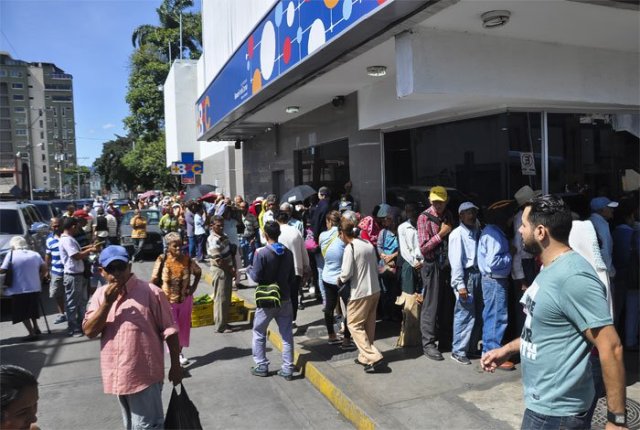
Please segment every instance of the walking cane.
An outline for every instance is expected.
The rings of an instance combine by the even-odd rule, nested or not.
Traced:
[[[45,323],[47,329],[47,333],[51,335],[51,331],[47,320],[46,315],[44,308],[43,303],[40,297],[38,298],[40,306]]]

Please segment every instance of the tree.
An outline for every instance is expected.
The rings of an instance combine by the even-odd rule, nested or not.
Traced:
[[[140,186],[144,189],[154,189],[159,187],[165,189],[176,188],[177,182],[170,174],[166,161],[164,135],[158,139],[150,141],[141,140],[136,143],[135,147],[131,150],[123,157],[122,162],[125,168],[136,173],[136,185]]]
[[[135,170],[129,170],[122,162],[123,157],[130,151],[133,145],[133,140],[129,137],[125,137],[116,135],[115,139],[104,143],[101,156],[95,160],[94,165],[97,171],[102,178],[105,188],[110,191],[114,186],[128,191],[133,190],[136,182]]]

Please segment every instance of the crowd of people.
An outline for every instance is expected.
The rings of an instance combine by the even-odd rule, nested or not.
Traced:
[[[273,194],[247,201],[241,196],[210,195],[203,199],[184,201],[181,195],[143,199],[130,203],[133,253],[120,246],[119,233],[123,217],[122,210],[99,199],[83,208],[70,207],[62,217],[51,220],[44,258],[17,237],[11,241],[12,252],[4,259],[0,273],[12,267],[15,279],[8,293],[13,297],[13,323],[24,323],[30,341],[38,337],[39,298],[42,282],[50,282],[49,292],[60,312],[54,323],[67,323],[69,336],[101,336],[101,361],[105,392],[118,395],[126,425],[160,421],[162,414],[160,394],[163,375],[162,341],[166,342],[171,360],[169,379],[178,384],[183,376],[180,366],[189,363],[182,350],[188,347],[193,296],[206,265],[212,274],[215,332],[232,333],[229,318],[232,292],[246,275],[270,295],[269,286],[276,285],[278,306],[258,306],[253,327],[253,375],[268,376],[270,363],[266,355],[266,328],[275,318],[283,340],[283,364],[278,374],[289,381],[294,376],[293,335],[298,313],[308,306],[310,298],[321,303],[328,343],[344,350],[358,350],[356,362],[367,373],[377,373],[386,363],[374,343],[377,320],[400,322],[397,348],[419,347],[428,359],[442,362],[444,350],[459,364],[468,366],[475,357],[487,371],[515,369],[514,356],[530,369],[525,375],[526,419],[534,420],[548,414],[557,398],[540,398],[541,387],[562,397],[568,392],[582,400],[562,409],[567,413],[587,411],[582,407],[593,399],[591,382],[564,387],[546,387],[548,362],[568,350],[566,378],[582,378],[588,368],[584,360],[598,362],[598,353],[587,354],[594,344],[609,369],[620,365],[616,347],[617,333],[623,333],[625,348],[638,350],[638,250],[640,241],[637,196],[614,202],[603,196],[590,200],[591,218],[582,221],[561,199],[523,187],[510,199],[481,208],[470,200],[451,208],[447,188],[436,185],[429,190],[429,206],[422,211],[415,201],[397,207],[381,202],[369,214],[359,213],[349,188],[336,199],[328,187],[320,187],[317,194],[304,200],[280,202]],[[149,283],[134,276],[131,263],[142,259],[147,225],[142,209],[159,209],[164,251],[156,260]],[[609,370],[596,378],[603,378],[608,393],[619,393],[618,376]],[[561,326],[565,336],[563,346],[535,337],[555,338],[551,323]],[[546,307],[563,315],[562,322],[546,321],[537,313]],[[563,293],[542,299],[541,292],[555,288]],[[580,288],[588,284],[593,290],[581,301]],[[620,402],[615,397],[609,407],[619,410]],[[505,341],[521,334],[521,338],[504,346]]]

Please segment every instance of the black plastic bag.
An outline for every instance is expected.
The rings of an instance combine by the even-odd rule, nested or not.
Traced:
[[[202,430],[202,426],[200,422],[198,410],[188,396],[183,384],[180,384],[181,388],[179,395],[174,385],[167,411],[164,424],[164,428],[167,430]]]

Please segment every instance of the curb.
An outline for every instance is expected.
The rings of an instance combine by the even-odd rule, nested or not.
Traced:
[[[328,378],[315,364],[308,360],[306,356],[299,354],[294,346],[294,363],[301,373],[339,412],[359,430],[372,430],[376,428],[375,423],[370,416]],[[272,345],[281,352],[283,348],[282,339],[279,334],[275,331],[268,329],[267,336]],[[245,304],[244,306],[247,311],[247,319],[250,324],[255,314],[256,308],[254,304],[248,302],[245,298]],[[213,279],[210,272],[203,269],[202,279],[211,286]]]

